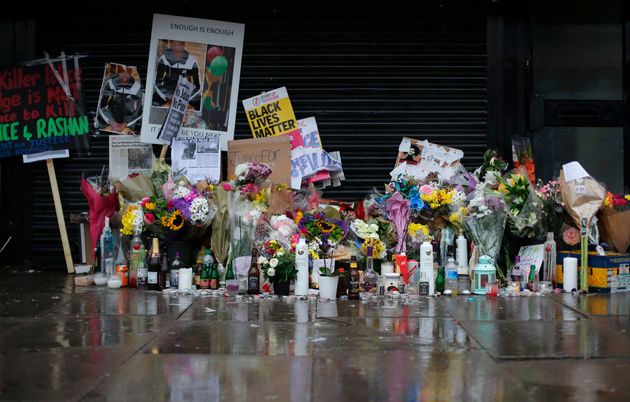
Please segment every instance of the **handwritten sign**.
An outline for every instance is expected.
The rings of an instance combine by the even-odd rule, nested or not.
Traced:
[[[6,157],[70,148],[77,137],[89,135],[89,125],[88,116],[80,112],[74,101],[68,98],[67,93],[75,100],[79,99],[81,71],[73,69],[75,64],[64,69],[61,61],[52,64],[55,71],[47,64],[14,67],[0,71],[0,157]],[[68,77],[67,85],[62,86],[54,72],[61,77]]]
[[[282,87],[245,100],[243,100],[244,109],[254,138],[262,138],[280,135],[288,133],[297,129],[297,122],[294,113],[286,88]]]
[[[464,155],[462,150],[430,143],[426,140],[422,141],[404,136],[399,147],[395,168],[389,174],[395,179],[399,176],[410,176],[422,180],[432,173],[437,173],[440,178],[447,179],[451,177],[456,173],[456,169]]]
[[[270,178],[273,183],[290,185],[291,179],[291,136],[279,136],[275,137],[256,139],[235,140],[228,142],[228,175],[233,177],[236,166],[242,163],[251,162],[258,162],[267,164],[272,170],[272,174]]]

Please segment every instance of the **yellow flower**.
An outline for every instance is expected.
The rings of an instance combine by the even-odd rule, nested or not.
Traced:
[[[151,211],[156,209],[156,207],[155,203],[149,202],[148,201],[145,205],[144,209]]]
[[[461,224],[461,218],[460,216],[456,211],[449,216],[449,222],[457,226],[460,224]]]
[[[296,225],[299,225],[300,222],[303,217],[303,213],[302,211],[298,211],[295,217],[295,221]]]
[[[415,237],[421,232],[424,236],[428,236],[429,234],[429,230],[428,226],[417,223],[410,223],[408,227],[408,234],[413,237]]]
[[[366,255],[367,255],[369,245],[370,246],[372,246],[372,254],[374,258],[380,258],[380,255],[383,253],[384,249],[384,244],[382,241],[375,239],[371,238],[366,238],[362,244],[361,249],[362,253]]]
[[[177,210],[168,218],[167,227],[174,231],[180,230],[183,226],[185,222],[185,220],[183,216],[179,210]]]
[[[630,195],[625,195],[625,200],[630,201]]]
[[[126,209],[122,219],[122,227],[120,231],[122,235],[133,235],[133,230],[134,212],[138,207],[135,205],[129,205]]]
[[[254,196],[254,200],[252,200],[256,203],[265,203],[266,201],[266,194],[265,190],[262,190]]]
[[[318,253],[317,253],[313,250],[309,249],[309,253],[311,257],[311,259],[315,260],[319,259],[319,257]]]
[[[613,195],[611,192],[607,192],[607,194],[603,202],[603,206],[606,207],[608,207],[612,205],[613,204],[612,199],[613,201]]]
[[[164,217],[163,215],[160,221],[162,226],[168,228],[169,222],[168,223],[169,217],[170,216],[165,215]]]

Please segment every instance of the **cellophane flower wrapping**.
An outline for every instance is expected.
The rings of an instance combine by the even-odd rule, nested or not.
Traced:
[[[230,192],[228,197],[229,213],[229,225],[230,241],[232,249],[232,258],[247,256],[251,256],[256,227],[262,214],[261,210],[255,207],[254,203],[247,198],[243,198],[236,192]]]
[[[469,238],[476,244],[479,249],[479,255],[487,255],[497,260],[500,252],[503,235],[505,229],[508,213],[507,206],[501,194],[486,189],[475,192],[468,206],[468,214],[463,221],[465,230]]]
[[[519,238],[539,239],[542,240],[546,234],[543,223],[543,201],[540,199],[532,185],[526,172],[521,169],[514,169],[502,177],[498,177],[499,183],[498,189],[503,195],[508,207],[507,227],[511,234]]]

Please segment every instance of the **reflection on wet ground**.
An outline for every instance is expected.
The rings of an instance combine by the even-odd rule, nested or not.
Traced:
[[[543,297],[501,298],[469,297],[361,301],[269,300],[235,299],[96,288],[74,288],[71,276],[43,273],[23,274],[5,272],[0,287],[0,400],[91,401],[133,401],[248,400],[309,401],[368,400],[380,401],[419,400],[528,401],[553,400],[628,400],[630,384],[624,380],[630,371],[630,294],[580,296],[561,294]]]

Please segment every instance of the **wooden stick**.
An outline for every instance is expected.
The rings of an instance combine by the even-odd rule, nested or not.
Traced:
[[[53,161],[51,158],[46,160],[53,198],[57,220],[62,242],[67,271],[70,274],[74,273],[74,268],[69,243],[62,207],[57,181]]]
[[[159,159],[164,160],[166,156],[167,151],[170,145],[164,144],[160,153]]]

